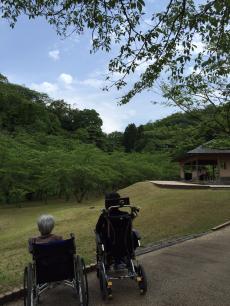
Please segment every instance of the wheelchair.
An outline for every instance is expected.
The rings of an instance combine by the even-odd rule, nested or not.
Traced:
[[[130,205],[129,198],[119,198],[121,199],[111,200],[112,206],[103,210],[103,214],[106,219],[107,226],[106,227],[106,232],[100,234],[96,232],[97,263],[97,276],[99,281],[102,299],[104,300],[112,298],[112,290],[113,280],[132,279],[136,281],[141,295],[144,295],[147,291],[147,281],[146,274],[142,265],[138,263],[135,254],[135,247],[140,246],[140,237],[132,228],[132,219],[137,216],[139,208]],[[110,214],[114,208],[125,208],[129,210],[129,213],[127,213],[116,215]]]
[[[24,270],[24,306],[29,306],[38,305],[40,296],[43,292],[62,282],[67,285],[73,288],[77,294],[81,306],[88,306],[88,286],[86,270],[84,260],[78,255],[76,253],[75,239],[73,234],[71,234],[70,239],[50,242],[41,244],[41,243],[32,245],[32,250],[33,262],[27,265]]]

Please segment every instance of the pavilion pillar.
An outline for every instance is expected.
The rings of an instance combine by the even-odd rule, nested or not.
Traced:
[[[217,170],[218,173],[217,182],[220,182],[220,177],[221,167],[221,163],[219,157],[217,160],[217,166],[218,172]]]
[[[183,181],[185,179],[184,174],[184,164],[182,161],[180,164],[180,177]]]
[[[192,172],[192,180],[196,180],[194,181],[198,180],[198,161],[196,158],[194,161],[194,158],[191,162]]]
[[[195,175],[195,179],[198,180],[199,180],[198,171],[198,161],[196,158],[196,162]]]

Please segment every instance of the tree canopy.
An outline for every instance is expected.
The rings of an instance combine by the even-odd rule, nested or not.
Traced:
[[[230,142],[226,140],[224,132],[227,127],[225,107],[230,105],[217,106],[218,112],[217,120],[210,120],[210,115],[213,111],[211,105],[203,110],[193,110],[189,114],[177,113],[157,121],[138,126],[132,123],[127,126],[124,132],[114,132],[107,135],[101,131],[102,121],[98,113],[94,110],[73,108],[63,100],[53,100],[46,95],[3,80],[0,84],[0,203],[18,203],[28,200],[42,200],[47,201],[51,198],[63,198],[67,200],[72,197],[81,202],[83,198],[89,195],[97,195],[109,190],[115,190],[141,180],[158,179],[176,179],[179,173],[178,166],[173,159],[203,143],[208,143],[213,146],[228,147]],[[3,76],[4,80],[8,79]]]
[[[183,104],[200,106],[200,99],[194,101],[190,98],[195,94],[202,96],[205,89],[212,85],[212,92],[205,91],[209,97],[218,92],[219,103],[224,103],[229,100],[230,87],[229,82],[230,56],[230,31],[229,27],[230,5],[229,0],[168,0],[167,5],[162,11],[157,12],[153,11],[146,15],[151,18],[149,23],[143,22],[146,13],[144,0],[119,0],[91,1],[79,0],[19,1],[3,0],[0,4],[0,10],[3,18],[8,19],[12,28],[16,23],[18,18],[21,14],[25,14],[30,18],[41,16],[45,17],[50,24],[55,27],[59,35],[80,34],[87,29],[91,30],[93,43],[92,52],[101,49],[109,51],[114,43],[120,45],[118,55],[109,62],[109,69],[112,74],[119,73],[120,77],[114,81],[113,85],[119,89],[127,85],[127,75],[136,72],[141,65],[144,70],[137,80],[121,99],[120,103],[127,103],[137,94],[152,87],[161,75],[170,87],[166,93],[166,97],[180,105],[178,91],[182,90],[185,98],[190,97],[189,101],[185,100]],[[207,98],[206,104],[212,104]]]
[[[0,203],[20,203],[27,200],[42,200],[46,202],[51,198],[63,198],[67,200],[72,197],[80,202],[88,195],[98,195],[106,191],[120,188],[141,180],[149,179],[154,177],[159,178],[173,177],[177,176],[177,166],[171,163],[171,157],[164,151],[165,160],[159,165],[159,154],[139,154],[134,150],[130,156],[124,152],[123,141],[123,133],[117,132],[107,135],[102,132],[102,121],[98,113],[92,109],[80,110],[72,107],[62,100],[53,100],[46,95],[15,84],[8,82],[6,77],[2,76],[3,82],[0,82]]]

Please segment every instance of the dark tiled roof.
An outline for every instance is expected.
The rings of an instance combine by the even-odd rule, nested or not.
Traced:
[[[193,154],[230,154],[230,149],[213,149],[205,147],[202,145],[201,145],[196,148],[187,152],[188,155]]]

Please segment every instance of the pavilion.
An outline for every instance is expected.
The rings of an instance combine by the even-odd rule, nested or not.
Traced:
[[[208,148],[202,145],[190,151],[189,151],[182,157],[178,160],[180,164],[180,178],[185,181],[210,183],[219,184],[230,184],[230,149],[216,149]]]

